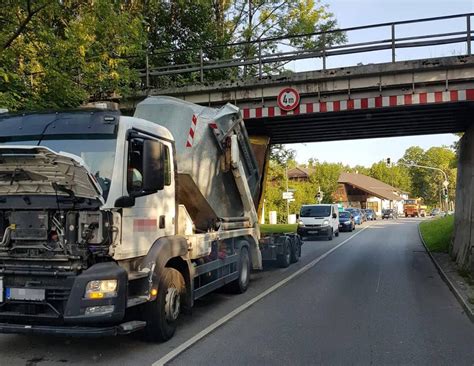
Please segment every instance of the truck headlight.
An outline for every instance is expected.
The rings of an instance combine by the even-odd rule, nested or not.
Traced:
[[[298,226],[303,227],[304,227],[304,224],[302,220],[298,220],[297,222]]]
[[[322,222],[322,226],[328,226],[329,224],[329,220],[325,220]]]
[[[118,283],[116,279],[112,279],[110,280],[97,280],[91,281],[87,284],[85,292],[85,298],[90,299],[99,299],[115,297],[117,296],[117,291]]]

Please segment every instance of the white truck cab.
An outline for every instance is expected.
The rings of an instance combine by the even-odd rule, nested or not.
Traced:
[[[302,238],[315,236],[324,237],[332,241],[333,235],[338,236],[339,234],[339,217],[338,206],[335,204],[314,204],[312,205],[303,205],[301,208],[298,223],[298,233]]]

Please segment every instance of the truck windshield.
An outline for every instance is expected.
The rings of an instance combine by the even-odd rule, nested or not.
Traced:
[[[25,140],[23,139],[11,139],[7,142],[1,143],[7,145],[25,145],[38,146],[45,146],[56,152],[67,152],[78,156],[83,159],[93,175],[95,176],[103,191],[104,200],[108,199],[107,198],[111,183],[114,162],[115,158],[116,140],[115,136],[110,136],[110,138],[93,138],[96,136],[81,135],[77,135],[77,137],[64,139],[56,139],[52,136],[43,139],[39,144],[39,138]]]
[[[326,217],[330,216],[331,211],[331,207],[329,206],[309,206],[307,207],[303,207],[301,210],[300,217]]]

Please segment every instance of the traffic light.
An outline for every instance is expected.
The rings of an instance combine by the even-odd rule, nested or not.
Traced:
[[[449,191],[448,193],[448,188],[446,187],[444,187],[442,193],[443,193],[443,197],[446,198],[448,197]]]
[[[390,165],[391,160],[392,159],[388,158],[386,160],[387,165]]]

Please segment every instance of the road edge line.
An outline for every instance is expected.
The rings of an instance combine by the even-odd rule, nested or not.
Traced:
[[[332,253],[371,226],[372,225],[368,225],[345,240],[310,262],[295,272],[270,287],[255,297],[249,300],[235,309],[225,316],[210,325],[168,353],[152,364],[152,366],[161,366],[172,360],[178,356],[183,352],[208,335],[218,328],[262,299],[295,278],[306,272]]]
[[[418,229],[419,237],[426,251],[442,279],[447,285],[450,290],[453,294],[464,310],[468,318],[474,323],[474,313],[471,309],[470,305],[466,301],[447,275],[429,250],[421,234],[420,226],[421,222],[418,225]]]

